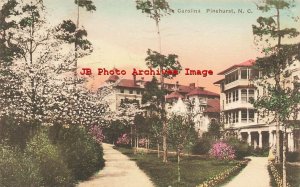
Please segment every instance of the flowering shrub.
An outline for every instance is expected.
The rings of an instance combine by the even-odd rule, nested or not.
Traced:
[[[126,134],[122,134],[118,139],[116,143],[118,145],[129,145],[130,141],[130,139],[128,135]]]
[[[212,147],[209,152],[210,156],[213,158],[224,160],[233,160],[235,157],[235,152],[233,148],[225,142],[220,141],[213,144]]]
[[[139,139],[139,146],[144,147],[146,146],[147,140],[146,138],[141,138],[143,139]]]
[[[105,138],[105,136],[104,136],[102,128],[96,125],[92,126],[89,130],[89,134],[91,134],[96,142],[100,144],[102,143]]]
[[[247,161],[242,161],[240,162],[235,166],[226,170],[223,172],[215,176],[210,178],[198,186],[199,187],[212,187],[217,186],[217,185],[222,183],[227,179],[247,165],[248,161],[246,160]]]

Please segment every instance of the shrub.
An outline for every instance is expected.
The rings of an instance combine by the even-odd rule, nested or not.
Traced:
[[[210,157],[222,160],[233,160],[235,157],[235,152],[233,148],[228,144],[224,142],[220,141],[213,144],[212,147],[209,152],[210,156]]]
[[[269,154],[269,149],[268,147],[264,148],[258,148],[260,147],[255,148],[251,147],[250,151],[252,156],[260,156],[267,157]]]
[[[62,156],[59,150],[56,146],[51,143],[47,135],[44,131],[41,131],[36,134],[28,144],[25,150],[25,154],[27,157],[31,157],[34,163],[38,164],[39,172],[42,177],[42,186],[70,186],[74,183],[70,171],[67,167],[66,163],[63,162]]]
[[[195,154],[208,154],[209,151],[212,145],[212,140],[208,138],[203,138],[199,139],[196,143],[196,144],[193,145],[192,149],[192,153]]]
[[[59,137],[58,144],[61,149],[64,159],[76,180],[85,180],[92,176],[96,172],[104,166],[103,150],[100,144],[96,142],[90,134],[82,127],[75,126],[71,126],[71,127],[67,129],[63,129],[60,133]]]
[[[41,186],[42,182],[42,176],[40,175],[38,166],[31,157],[27,157],[18,149],[14,149],[8,146],[0,144],[0,186],[4,187],[19,186]]]
[[[100,144],[102,143],[105,138],[104,133],[103,135],[103,130],[100,126],[94,125],[89,128],[89,132],[94,139],[94,140]]]
[[[241,159],[245,157],[246,156],[250,155],[251,147],[247,142],[240,140],[236,138],[230,138],[226,140],[227,143],[231,146],[232,146],[235,151],[236,160],[237,159]]]
[[[121,146],[125,146],[129,145],[130,141],[130,139],[128,135],[126,134],[122,134],[118,139],[116,142],[117,145]]]

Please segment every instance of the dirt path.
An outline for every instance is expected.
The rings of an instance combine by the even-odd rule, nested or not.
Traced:
[[[130,160],[127,156],[112,148],[112,145],[108,144],[103,144],[104,153],[105,165],[104,169],[94,176],[91,180],[80,183],[77,187],[152,187],[154,186],[147,175],[142,171],[138,167],[135,162]]]
[[[224,187],[270,187],[270,179],[267,168],[268,162],[267,157],[249,157],[251,160],[245,168],[235,177],[228,183],[223,186]]]

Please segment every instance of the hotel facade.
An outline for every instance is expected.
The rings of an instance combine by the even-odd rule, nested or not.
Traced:
[[[248,60],[248,61],[231,66],[218,74],[224,76],[224,78],[214,83],[220,86],[221,93],[220,96],[221,118],[224,125],[224,131],[225,135],[233,134],[246,141],[254,147],[266,148],[276,145],[276,128],[275,123],[271,120],[275,117],[266,115],[263,118],[250,102],[252,99],[256,99],[262,94],[266,94],[264,89],[259,86],[256,86],[253,81],[253,78],[257,73],[251,68],[255,62],[254,60]],[[295,129],[287,129],[287,133],[288,151],[300,151],[300,131],[296,127]],[[289,67],[292,74],[289,80],[285,81],[290,88],[299,88],[299,81],[300,73],[299,62],[296,62]],[[300,123],[300,115],[298,115],[297,123]],[[282,133],[281,133],[280,139],[282,139]]]
[[[195,83],[192,83],[188,85],[180,85],[178,81],[176,84],[165,83],[163,88],[167,91],[167,95],[165,97],[166,105],[166,109],[167,113],[192,113],[194,124],[195,122],[195,130],[198,132],[199,136],[208,131],[208,127],[212,120],[216,120],[219,121],[220,117],[220,95],[216,93],[207,90],[203,87],[197,87]],[[148,81],[145,81],[143,77],[137,80],[136,76],[133,76],[133,79],[126,79],[120,78],[116,75],[111,75],[106,81],[107,84],[113,84],[114,87],[110,94],[106,97],[106,101],[109,103],[109,107],[112,112],[119,110],[120,105],[122,101],[129,100],[137,100],[141,105],[142,96],[145,91],[145,86]]]

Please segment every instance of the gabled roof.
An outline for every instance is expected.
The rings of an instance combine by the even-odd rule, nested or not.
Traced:
[[[121,79],[119,83],[117,85],[118,87],[133,88],[139,88],[140,86],[139,85],[135,85],[134,82],[134,80],[128,79]]]
[[[208,99],[207,102],[207,107],[204,111],[204,112],[209,113],[220,113],[220,100],[218,99]]]
[[[166,96],[166,99],[174,99],[183,98],[185,97],[181,95],[178,91],[175,91],[170,94]]]
[[[250,67],[254,65],[255,61],[256,60],[251,59],[249,60],[248,60],[239,64],[236,64],[224,70],[217,74],[219,75],[223,75],[227,72],[232,70],[238,67]]]
[[[214,96],[219,97],[219,94],[205,90],[198,88],[196,88],[194,89],[186,95],[188,96],[201,95],[211,96]]]
[[[226,79],[222,78],[224,79],[221,79],[213,83],[214,84],[220,84]]]

